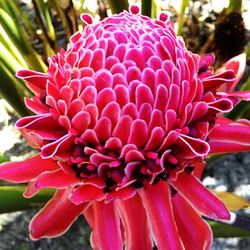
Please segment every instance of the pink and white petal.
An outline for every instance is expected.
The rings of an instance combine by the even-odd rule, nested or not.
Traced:
[[[74,174],[66,174],[63,170],[59,169],[58,170],[47,172],[47,171],[39,175],[35,181],[35,186],[37,189],[48,188],[54,188],[63,189],[67,187],[76,185],[81,183],[81,180]]]
[[[53,197],[38,214],[37,213],[30,223],[30,236],[33,240],[37,240],[41,238],[50,237],[56,237],[62,234],[68,230],[71,225],[78,217],[88,206],[88,203],[82,204],[77,206],[71,202],[68,198],[69,194],[71,193],[71,189],[67,189],[65,190],[61,190],[57,191]]]
[[[222,84],[227,85],[231,86],[231,85],[235,80],[235,72],[232,70],[231,69],[215,74],[213,74],[203,79],[202,81],[204,89],[204,92],[208,92],[211,90],[218,89]]]
[[[19,70],[16,75],[19,78],[21,78],[27,81],[27,85],[31,90],[34,93],[38,95],[40,94],[42,90],[45,90],[47,81],[49,78],[50,77],[46,74],[38,72],[32,70],[22,69],[24,70]]]
[[[18,130],[22,133],[23,137],[24,137],[31,147],[39,149],[48,141],[45,140],[39,135],[34,132],[31,132],[25,129],[20,129]]]
[[[90,204],[83,212],[83,214],[87,222],[92,229],[93,229],[94,225],[95,218],[94,217],[94,211],[93,206],[90,202]]]
[[[74,190],[72,192],[69,197],[70,200],[76,205],[78,205],[84,203],[88,201],[100,201],[104,199],[105,195],[102,188],[89,184],[85,184],[78,187]]]
[[[210,154],[218,153],[222,153],[237,152],[246,151],[250,150],[250,126],[247,124],[240,121],[231,121],[228,119],[219,119],[220,125],[217,126],[213,128],[209,136]]]
[[[147,215],[147,219],[151,227],[154,240],[158,249],[173,250],[184,249],[183,245],[179,236],[174,218],[172,207],[169,187],[167,183],[162,181],[154,185],[149,186],[145,189],[142,189],[139,194],[141,195],[143,205],[145,209]]]
[[[152,243],[151,236],[145,210],[142,204],[141,199],[139,195],[136,195],[131,198],[127,200],[120,200],[118,204],[119,210],[121,217],[122,222],[125,230],[125,249],[130,250],[137,250],[141,249],[146,250],[152,250]]]
[[[93,249],[112,250],[114,249],[119,250],[123,250],[123,245],[121,232],[120,225],[120,220],[117,211],[117,206],[115,202],[109,202],[107,205],[103,202],[96,201],[92,203],[94,216],[94,223],[93,230],[91,236],[91,245]]]
[[[249,145],[245,145],[233,142],[228,142],[216,141],[213,141],[209,142],[211,150],[210,149],[209,155],[216,154],[234,153],[237,152],[246,152],[250,150],[250,146]]]
[[[42,114],[40,115],[30,116],[22,118],[17,121],[16,126],[17,128],[28,132],[32,132],[39,135],[42,139],[49,140],[55,140],[61,137],[65,132],[58,122],[53,118],[51,114]]]
[[[51,158],[52,157],[59,154],[63,154],[69,152],[70,149],[74,140],[72,136],[68,134],[67,134],[56,141],[55,141],[46,145],[41,148],[41,155],[43,159]]]
[[[113,200],[117,199],[121,199],[125,200],[129,199],[135,195],[137,191],[135,188],[132,188],[128,186],[129,187],[123,187],[119,189],[117,189],[117,190],[106,194],[106,197],[105,202],[108,203]]]
[[[186,250],[195,250],[200,249],[207,250],[211,249],[211,246],[213,237],[212,232],[209,226],[206,221],[202,219],[198,212],[184,199],[177,193],[172,199],[173,208],[175,220],[177,225],[179,234],[180,234],[181,238]]]
[[[49,159],[43,160],[40,155],[36,155],[36,156],[30,158],[26,160],[18,162],[10,162],[4,163],[0,165],[0,179],[3,180],[16,183],[24,183],[31,180],[35,178],[45,171],[53,171],[59,169],[59,167],[55,161],[51,159]]]
[[[31,181],[30,182],[29,180],[28,185],[24,193],[23,194],[24,197],[26,198],[30,198],[36,195],[40,190],[36,188],[35,183],[35,181],[33,180]]]
[[[195,208],[201,213],[207,217],[213,219],[217,219],[228,220],[230,219],[230,215],[225,206],[216,196],[205,188],[202,184],[196,177],[189,173],[184,172],[179,174],[177,180],[170,180],[170,185],[179,192],[179,194],[183,197]]]
[[[245,101],[250,101],[250,90],[245,90],[247,91],[243,91],[227,92],[228,93],[222,92],[217,92],[216,94],[221,96],[234,98],[241,99]]]
[[[220,89],[220,90],[228,92],[233,91],[236,86],[241,79],[245,70],[246,64],[246,54],[244,53],[241,54],[232,58],[228,61],[227,61],[223,67],[218,70],[219,72],[230,69],[234,71],[236,75],[236,77],[234,81],[229,85],[222,85]]]
[[[197,156],[206,156],[208,153],[210,149],[209,145],[206,141],[196,138],[191,137],[186,135],[181,134],[178,139],[175,148],[175,154],[185,159],[189,159],[194,157]]]
[[[39,98],[35,97],[31,98],[25,98],[24,101],[26,106],[32,111],[37,114],[41,114],[48,113],[49,111],[49,107],[42,103]]]

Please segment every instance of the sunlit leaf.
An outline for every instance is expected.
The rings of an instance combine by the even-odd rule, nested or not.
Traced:
[[[39,71],[45,71],[47,67],[38,54],[31,45],[29,40],[26,35],[25,32],[18,24],[7,12],[0,8],[0,21],[1,25],[8,36],[16,47],[20,52],[25,60],[28,66],[33,69]]]
[[[2,154],[0,154],[0,163],[6,162],[10,160],[8,157]]]
[[[227,192],[223,192],[213,191],[224,203],[229,211],[236,211],[240,209],[244,209],[250,207],[250,201],[247,200],[233,193]]]

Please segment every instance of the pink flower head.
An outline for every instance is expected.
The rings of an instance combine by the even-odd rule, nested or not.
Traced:
[[[138,7],[132,6],[129,14],[126,10],[118,15],[111,16],[96,24],[92,24],[92,18],[87,14],[82,15],[82,19],[86,26],[83,32],[78,32],[72,36],[66,50],[62,50],[55,56],[49,59],[48,73],[44,74],[28,70],[18,71],[17,76],[26,80],[28,87],[34,92],[34,97],[25,100],[27,107],[36,114],[20,119],[16,125],[22,132],[32,146],[41,149],[40,154],[22,162],[3,164],[0,168],[0,179],[18,183],[29,182],[25,197],[31,197],[43,188],[57,188],[55,195],[33,219],[30,225],[31,238],[35,240],[45,237],[54,237],[64,233],[78,216],[83,214],[92,228],[91,242],[93,249],[124,249],[137,250],[142,249],[147,250],[152,249],[153,242],[160,249],[210,249],[212,237],[210,228],[201,216],[216,219],[229,219],[230,215],[221,201],[198,181],[204,167],[204,161],[209,153],[221,153],[236,151],[245,151],[250,149],[250,127],[247,121],[234,122],[220,117],[220,114],[230,111],[240,98],[249,99],[249,92],[216,92],[219,87],[226,84],[235,84],[237,71],[231,69],[215,74],[211,66],[214,60],[213,55],[198,56],[187,50],[181,38],[175,35],[172,24],[164,13],[157,21],[141,15]]]

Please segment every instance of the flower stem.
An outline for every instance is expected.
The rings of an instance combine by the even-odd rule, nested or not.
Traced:
[[[141,11],[142,15],[145,15],[151,17],[152,4],[152,0],[142,0],[141,5]]]
[[[180,11],[178,18],[178,27],[177,34],[180,35],[182,34],[184,22],[185,21],[184,17],[186,9],[186,8],[188,5],[189,4],[189,0],[182,0]]]
[[[230,0],[229,3],[228,9],[227,7],[226,9],[226,13],[229,14],[229,13],[237,11],[241,12],[242,6],[242,0]]]

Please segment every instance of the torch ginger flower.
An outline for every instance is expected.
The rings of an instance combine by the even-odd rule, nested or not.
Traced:
[[[44,188],[53,188],[57,190],[54,196],[32,220],[30,224],[30,234],[32,239],[37,240],[44,237],[55,237],[64,233],[78,216],[83,214],[92,228],[91,243],[93,249],[103,250],[112,249],[149,250],[154,244],[160,249],[210,249],[212,240],[211,230],[201,216],[214,219],[228,220],[230,216],[223,203],[202,185],[199,179],[204,167],[204,160],[210,154],[250,150],[250,127],[248,121],[235,122],[222,117],[221,114],[228,112],[242,99],[249,100],[249,92],[217,92],[218,88],[224,84],[235,84],[237,71],[231,69],[215,74],[211,66],[214,60],[213,55],[198,56],[187,50],[181,38],[176,37],[172,25],[165,14],[161,14],[158,20],[152,20],[148,17],[140,15],[138,7],[132,6],[129,12],[125,12],[107,18],[94,25],[90,16],[83,13],[82,19],[86,26],[83,32],[78,32],[72,36],[66,51],[62,49],[57,55],[49,59],[48,74],[25,70],[18,71],[17,76],[26,80],[28,87],[34,92],[34,97],[24,100],[27,106],[36,115],[21,118],[16,124],[31,145],[41,150],[40,154],[21,162],[5,163],[0,168],[0,179],[17,183],[30,182],[24,196],[31,197]]]

